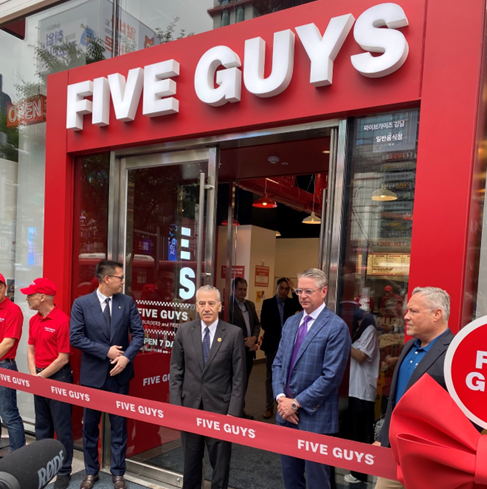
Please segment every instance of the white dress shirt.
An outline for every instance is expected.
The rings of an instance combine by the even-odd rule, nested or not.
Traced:
[[[210,350],[212,345],[218,323],[218,318],[215,322],[208,326],[209,330],[210,340]],[[201,322],[201,328],[202,342],[203,342],[207,325],[202,321]]]

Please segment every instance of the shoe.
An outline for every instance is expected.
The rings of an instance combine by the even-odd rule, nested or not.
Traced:
[[[264,419],[270,419],[273,415],[274,414],[273,409],[267,409],[264,414],[264,416],[263,414]]]
[[[250,420],[254,420],[254,416],[250,415],[248,415],[244,410],[243,414],[243,418]]]
[[[344,477],[344,479],[347,483],[352,484],[362,483],[362,481],[356,478],[351,474],[346,474]]]
[[[83,480],[81,484],[80,489],[92,489],[95,482],[99,481],[99,474],[95,474],[97,475],[86,475]]]
[[[54,489],[66,489],[69,485],[71,479],[71,475],[58,475],[54,484]]]
[[[115,489],[125,489],[127,488],[127,484],[124,478],[124,476],[114,476],[112,477],[114,488]]]

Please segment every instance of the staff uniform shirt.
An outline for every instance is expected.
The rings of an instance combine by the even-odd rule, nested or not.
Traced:
[[[70,353],[69,328],[70,319],[65,313],[55,306],[51,312],[44,318],[38,313],[30,319],[28,344],[34,346],[34,355],[36,367],[42,369],[48,367],[52,362],[58,358],[59,353]]]
[[[360,338],[353,343],[352,347],[363,352],[368,357],[361,363],[357,362],[353,357],[351,358],[350,371],[349,396],[366,401],[375,401],[377,390],[377,381],[379,370],[380,357],[379,350],[379,344],[376,329],[373,325],[369,325],[363,332]]]
[[[13,338],[17,340],[14,345],[1,360],[11,359],[15,359],[19,341],[22,333],[23,315],[19,306],[15,304],[6,296],[0,304],[0,342],[7,338]]]

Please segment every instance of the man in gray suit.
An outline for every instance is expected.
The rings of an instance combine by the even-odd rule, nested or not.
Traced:
[[[406,330],[407,334],[413,338],[404,347],[399,358],[393,375],[390,394],[384,424],[375,445],[390,447],[389,436],[389,429],[392,412],[402,396],[423,374],[428,374],[444,388],[446,388],[443,371],[445,355],[449,345],[454,336],[448,327],[448,321],[450,313],[450,298],[447,292],[435,287],[416,287],[413,291],[407,306],[407,311],[405,316]],[[403,485],[397,481],[387,479],[379,477],[375,489],[404,489]]]
[[[173,344],[170,373],[170,400],[172,404],[238,417],[242,414],[245,391],[245,352],[242,332],[240,328],[220,320],[221,302],[220,292],[215,287],[207,285],[199,288],[196,295],[196,308],[200,318],[196,320],[180,325]],[[184,472],[183,489],[200,489],[202,480],[202,462],[206,443],[213,472],[211,489],[224,489],[228,487],[231,447],[231,443],[192,433],[181,432],[184,457]]]

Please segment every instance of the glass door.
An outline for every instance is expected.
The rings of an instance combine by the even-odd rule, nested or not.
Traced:
[[[200,285],[213,284],[213,261],[214,245],[217,149],[196,150],[138,156],[121,159],[119,166],[119,188],[118,253],[119,259],[124,263],[125,277],[125,294],[132,296],[140,312],[145,332],[144,346],[134,362],[136,376],[130,384],[130,395],[169,403],[169,376],[172,345],[179,324],[195,319],[196,291]],[[183,461],[179,431],[128,419],[128,439],[127,460],[147,466],[182,473]],[[162,477],[174,484],[169,473]],[[118,204],[113,201],[114,213]]]

